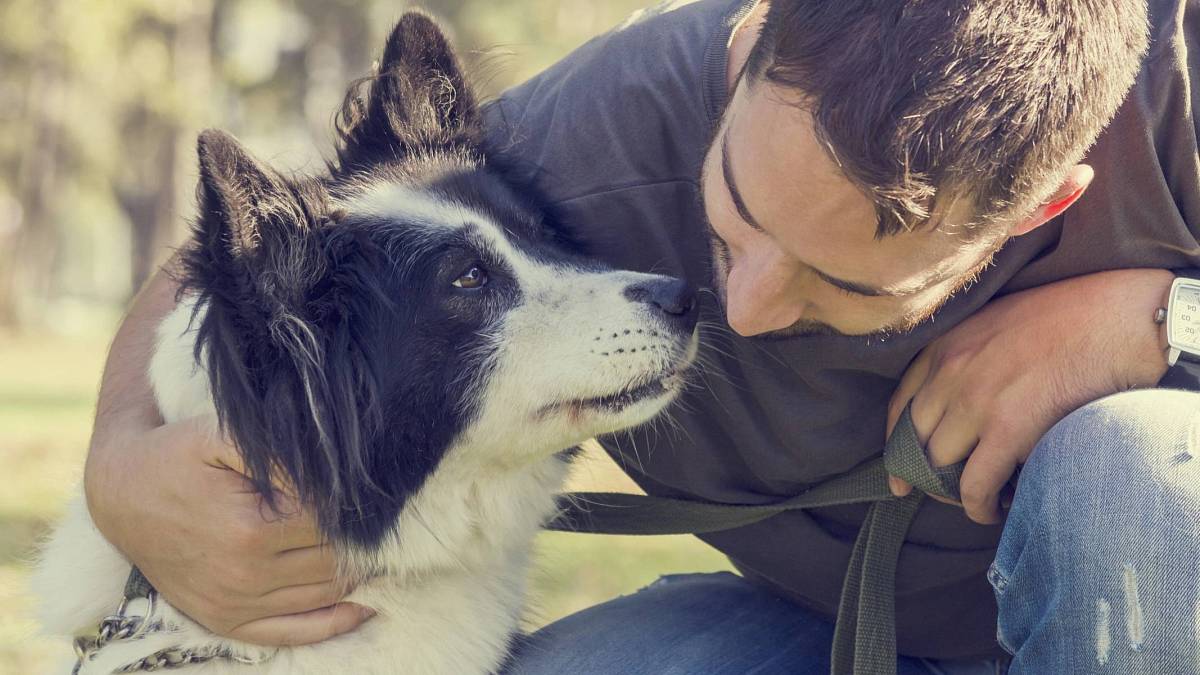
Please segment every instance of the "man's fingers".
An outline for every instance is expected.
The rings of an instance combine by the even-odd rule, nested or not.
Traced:
[[[952,404],[941,417],[925,446],[932,466],[943,467],[952,465],[965,459],[975,448],[979,441],[977,421],[961,407]]]
[[[296,511],[294,506],[284,503],[276,503],[277,511],[262,503],[259,510],[262,518],[268,522],[268,539],[271,549],[278,553],[287,552],[294,550],[321,547],[326,541],[312,516],[305,511]]]
[[[264,616],[275,616],[300,614],[331,606],[343,600],[351,589],[348,584],[340,582],[323,582],[296,586],[289,586],[275,590],[254,601],[255,611]]]
[[[281,584],[270,590],[275,590],[289,586],[329,582],[334,579],[337,565],[335,553],[331,545],[320,545],[287,550],[277,554],[272,567],[273,573]]]
[[[976,421],[961,408],[952,402],[948,405],[942,403],[945,399],[936,393],[930,381],[926,381],[925,386],[917,392],[913,402],[913,424],[933,466],[938,467],[948,466],[961,461],[969,455],[978,442]],[[904,496],[911,492],[911,485],[899,478],[892,476],[889,480],[889,487],[895,496]],[[953,500],[930,495],[934,499],[949,504],[959,504]]]
[[[918,354],[908,366],[896,387],[888,406],[888,415],[886,437],[890,437],[900,419],[900,415],[928,377],[931,360],[925,351]],[[894,496],[903,497],[912,491],[912,486],[904,479],[893,476],[888,476],[888,486]]]
[[[890,490],[894,496],[899,497],[907,496],[912,490],[912,486],[904,480],[895,476],[889,476],[888,480]]]
[[[924,383],[929,373],[931,360],[926,351],[922,351],[908,366],[891,398],[888,409],[886,424],[886,437],[890,437],[903,411],[914,395]],[[894,496],[903,497],[909,494],[912,490],[912,486],[902,479],[895,476],[889,476],[889,488]]]
[[[226,469],[235,474],[243,477],[248,476],[248,471],[241,453],[230,439],[221,432],[216,415],[208,414],[193,417],[174,423],[178,428],[177,432],[189,439],[192,451],[203,463],[215,468]],[[281,472],[271,476],[271,482],[276,492],[294,497],[296,490],[287,476]]]
[[[306,615],[317,610],[329,608],[343,600],[352,589],[349,583],[341,581],[327,581],[319,583],[282,587],[262,595],[224,592],[214,588],[199,595],[186,590],[179,594],[164,597],[180,610],[210,630],[221,635],[233,635],[243,626],[277,617]]]
[[[263,549],[277,554],[294,550],[319,547],[324,544],[325,540],[318,528],[314,518],[292,497],[275,493],[273,506],[256,494],[247,496],[246,510],[240,515],[249,521],[246,526],[258,530],[255,537]]]
[[[930,370],[932,360],[926,349],[920,353],[907,368],[893,394],[889,405],[886,428],[886,435],[890,436],[901,414],[910,401],[925,382]]]
[[[228,637],[255,644],[278,646],[292,646],[316,643],[353,630],[375,614],[367,608],[351,603],[342,603],[299,614],[269,617],[252,621],[231,630]]]
[[[1001,522],[1000,493],[1017,468],[1017,454],[991,444],[996,441],[982,441],[968,460],[960,482],[963,506],[970,519],[981,524],[995,524]]]

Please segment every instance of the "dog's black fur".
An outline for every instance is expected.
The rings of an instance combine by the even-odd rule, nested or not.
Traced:
[[[390,36],[377,75],[352,89],[339,116],[337,157],[322,178],[285,177],[256,161],[228,135],[210,130],[200,137],[200,213],[193,244],[182,253],[182,292],[198,293],[206,310],[198,325],[197,358],[205,358],[222,427],[239,447],[256,489],[270,501],[273,482],[289,484],[315,512],[322,531],[334,542],[372,549],[394,524],[400,509],[437,465],[451,441],[479,406],[470,386],[486,363],[478,344],[505,308],[519,302],[520,292],[496,258],[461,234],[415,238],[407,229],[341,213],[333,205],[363,182],[383,177],[452,197],[489,215],[532,249],[555,259],[570,255],[565,239],[527,189],[516,190],[496,171],[485,168],[480,112],[444,36],[426,16],[410,13],[400,20]],[[478,292],[453,289],[449,282],[478,262],[486,266],[491,282]]]

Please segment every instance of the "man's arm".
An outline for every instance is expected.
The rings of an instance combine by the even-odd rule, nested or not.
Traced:
[[[352,630],[370,615],[363,607],[339,602],[348,590],[334,579],[335,565],[330,547],[323,545],[313,522],[296,504],[281,504],[282,517],[269,512],[241,474],[237,450],[212,434],[212,419],[191,419],[163,425],[147,375],[159,322],[173,308],[177,285],[161,270],[139,293],[115,337],[105,367],[83,483],[91,516],[102,534],[137,565],[169,602],[212,631],[240,640],[262,644],[301,644],[315,642]]]
[[[165,273],[159,272],[153,276],[136,296],[111,345],[103,375],[85,473],[85,490],[91,515],[102,531],[108,532],[113,524],[98,519],[115,511],[101,500],[114,495],[100,486],[119,484],[121,454],[97,452],[98,447],[104,448],[120,445],[119,433],[135,434],[148,432],[163,424],[148,379],[148,370],[154,344],[156,327],[175,304],[176,286]]]
[[[926,347],[910,365],[893,396],[889,410],[888,434],[911,399],[913,423],[935,466],[945,466],[967,459],[960,485],[963,506],[971,519],[981,523],[999,523],[1001,492],[1018,465],[1024,463],[1041,437],[1072,410],[1104,396],[1133,388],[1154,386],[1166,372],[1165,337],[1152,316],[1165,299],[1174,275],[1167,270],[1137,269],[1096,273],[1052,283],[997,299]],[[906,482],[892,477],[893,492],[902,495],[912,489]]]

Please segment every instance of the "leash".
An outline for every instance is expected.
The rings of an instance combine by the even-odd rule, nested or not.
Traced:
[[[795,497],[777,503],[761,505],[737,505],[621,493],[581,492],[560,495],[560,513],[545,529],[586,533],[640,535],[697,534],[721,531],[749,525],[785,512],[837,505],[871,503],[868,513],[855,541],[841,594],[831,656],[831,675],[895,675],[897,662],[895,627],[895,574],[898,557],[913,519],[926,494],[960,500],[958,485],[964,463],[940,468],[932,467],[913,427],[910,407],[906,407],[884,448],[883,457],[817,485]],[[893,497],[888,484],[888,474],[903,478],[915,488],[904,498]]]

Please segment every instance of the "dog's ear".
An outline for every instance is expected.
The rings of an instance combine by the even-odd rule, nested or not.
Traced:
[[[479,143],[482,126],[476,99],[463,74],[460,64],[445,35],[431,18],[421,12],[407,12],[389,34],[376,76],[351,89],[337,121],[339,136],[338,160],[342,170],[352,170],[405,155],[415,150],[445,148],[449,146],[472,147]]]
[[[388,37],[379,67],[379,76],[372,91],[371,104],[400,122],[398,129],[422,130],[453,134],[459,133],[474,134],[480,126],[479,113],[474,96],[464,77],[460,63],[443,32],[429,16],[419,12],[407,12],[397,23]]]
[[[197,326],[195,357],[204,361],[220,423],[240,450],[247,475],[268,504],[274,506],[273,478],[285,477],[307,504],[314,505],[323,531],[336,536],[343,503],[357,508],[373,485],[361,467],[365,456],[362,419],[371,419],[361,402],[372,382],[357,355],[356,333],[363,325],[347,320],[348,313],[376,300],[366,292],[343,294],[344,283],[367,277],[350,259],[356,249],[350,228],[335,227],[336,216],[327,213],[326,195],[319,181],[285,177],[254,158],[230,134],[207,130],[198,138],[200,214],[191,243],[181,252],[181,289],[197,294],[205,309]],[[343,487],[343,477],[358,491]]]
[[[313,180],[289,180],[255,158],[230,134],[217,130],[205,130],[199,137],[197,146],[200,174],[198,189],[199,215],[192,259],[196,267],[206,268],[207,275],[229,276],[222,285],[234,283],[253,285],[252,280],[270,274],[272,283],[256,285],[257,293],[269,295],[262,300],[290,305],[298,301],[316,280],[310,277],[313,269],[323,269],[321,242],[314,234],[318,225],[325,222],[325,194]],[[203,282],[200,287],[212,287],[211,283]]]
[[[200,134],[197,145],[200,169],[200,179],[198,188],[201,236],[219,257],[241,260],[262,252],[265,238],[269,246],[274,240],[289,235],[288,230],[305,227],[306,219],[283,178],[249,154],[232,136],[222,131],[209,129]]]

